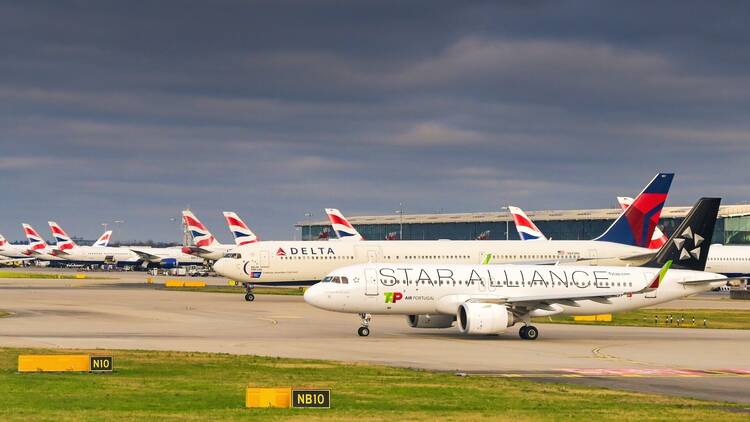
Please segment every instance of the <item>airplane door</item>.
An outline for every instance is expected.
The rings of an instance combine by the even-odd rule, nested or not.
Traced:
[[[377,251],[373,250],[368,250],[367,253],[368,258],[368,262],[377,262]]]
[[[598,263],[598,257],[597,250],[593,249],[590,249],[589,251],[590,265],[592,266],[596,266]]]
[[[270,263],[268,262],[270,261],[269,257],[269,253],[267,250],[264,250],[260,251],[260,266],[264,268],[265,268],[269,267]]]
[[[644,274],[644,278],[647,283],[651,282],[657,275],[656,273],[648,272]],[[658,289],[654,289],[646,293],[644,297],[650,299],[656,298]]]
[[[366,285],[365,294],[368,296],[378,296],[378,285],[377,274],[375,270],[369,268],[365,270]]]

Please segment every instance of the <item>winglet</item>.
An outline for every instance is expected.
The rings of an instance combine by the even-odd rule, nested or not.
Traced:
[[[482,263],[482,265],[488,265],[490,262],[492,256],[491,253],[486,253],[483,258]]]
[[[668,260],[661,269],[657,275],[652,281],[648,287],[648,289],[657,289],[666,275],[667,272],[670,268],[672,264],[673,260]]]

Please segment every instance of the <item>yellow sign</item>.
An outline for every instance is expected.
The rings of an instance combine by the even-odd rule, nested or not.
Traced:
[[[165,287],[206,287],[206,283],[202,281],[185,281],[173,280],[169,280],[165,282]]]
[[[90,356],[90,372],[113,372],[113,356]]]
[[[290,408],[291,404],[291,388],[262,388],[248,387],[246,391],[246,408]]]
[[[612,314],[601,314],[601,315],[579,316],[574,316],[574,320],[577,321],[584,321],[591,322],[595,321],[610,322],[612,321]]]
[[[19,355],[18,360],[18,372],[55,372],[74,371],[85,372],[89,371],[89,355]]]

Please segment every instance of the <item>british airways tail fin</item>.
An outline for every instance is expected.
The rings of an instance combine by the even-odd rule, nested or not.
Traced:
[[[327,208],[325,209],[334,231],[339,239],[344,240],[361,240],[365,239],[361,235],[343,215],[338,209]]]
[[[31,226],[29,224],[23,223],[22,225],[25,234],[29,242],[29,250],[34,251],[46,248],[48,246],[46,242],[40,234]]]
[[[4,246],[8,243],[7,242],[3,235],[1,233],[0,236],[0,247]]]
[[[111,230],[107,230],[101,235],[93,245],[95,247],[107,247],[111,238],[112,232]]]
[[[225,212],[223,214],[230,230],[235,240],[235,244],[238,246],[254,243],[259,241],[258,237],[254,234],[241,218],[234,212]]]
[[[649,244],[652,236],[660,217],[661,212],[667,197],[674,175],[673,173],[658,173],[645,188],[635,199],[632,205],[627,208],[603,234],[594,240],[611,242],[646,248]]]
[[[48,224],[55,240],[56,241],[55,248],[56,249],[65,251],[73,248],[77,246],[70,236],[55,222],[49,220]]]
[[[219,244],[211,233],[190,210],[183,210],[182,213],[184,222],[193,240],[194,245],[200,247],[213,246]]]
[[[660,229],[658,226],[654,228],[654,232],[649,243],[648,248],[651,249],[659,249],[667,242],[668,238]],[[617,197],[618,202],[621,207],[623,211],[627,209],[633,203],[634,199],[629,197]]]
[[[664,246],[659,250],[654,258],[643,266],[659,268],[669,261],[673,261],[672,268],[704,271],[721,200],[720,198],[701,198],[693,207],[680,225],[675,231]]]
[[[528,217],[522,209],[513,206],[509,206],[508,209],[512,215],[520,240],[546,240],[546,238],[536,225]]]

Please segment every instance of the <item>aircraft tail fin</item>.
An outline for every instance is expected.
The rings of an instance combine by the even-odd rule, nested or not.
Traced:
[[[521,240],[546,240],[546,238],[537,226],[529,218],[522,209],[513,206],[509,206],[508,209],[512,215],[516,229]]]
[[[7,243],[7,241],[1,233],[0,235],[0,246],[5,246]]]
[[[247,225],[235,212],[225,212],[223,214],[230,230],[235,240],[235,244],[238,246],[254,243],[259,241],[258,238]]]
[[[704,271],[707,259],[721,200],[720,198],[700,198],[680,225],[665,244],[651,261],[644,265],[650,267],[661,267],[669,261],[672,261],[672,268]]]
[[[182,212],[183,220],[193,240],[194,246],[203,247],[212,246],[218,244],[215,238],[203,223],[189,210],[183,210]]]
[[[668,238],[661,230],[657,225],[654,229],[654,231],[648,246],[649,249],[653,249],[658,250],[667,242]],[[633,203],[634,199],[629,197],[617,197],[618,202],[624,212]]]
[[[48,246],[47,243],[41,235],[30,225],[24,222],[22,225],[25,234],[29,242],[29,250],[34,251],[46,248]]]
[[[60,227],[60,225],[53,221],[49,221],[48,224],[56,242],[55,248],[63,251],[71,249],[77,246],[70,236]]]
[[[363,237],[343,215],[338,209],[326,208],[325,211],[338,238],[344,240],[363,240]]]
[[[658,223],[662,209],[667,198],[669,189],[674,176],[674,173],[658,173],[635,199],[631,206],[626,209],[604,233],[594,240],[612,242],[646,248],[649,244],[655,228]]]
[[[112,232],[111,230],[107,230],[101,235],[93,245],[95,247],[107,247],[111,238]]]

